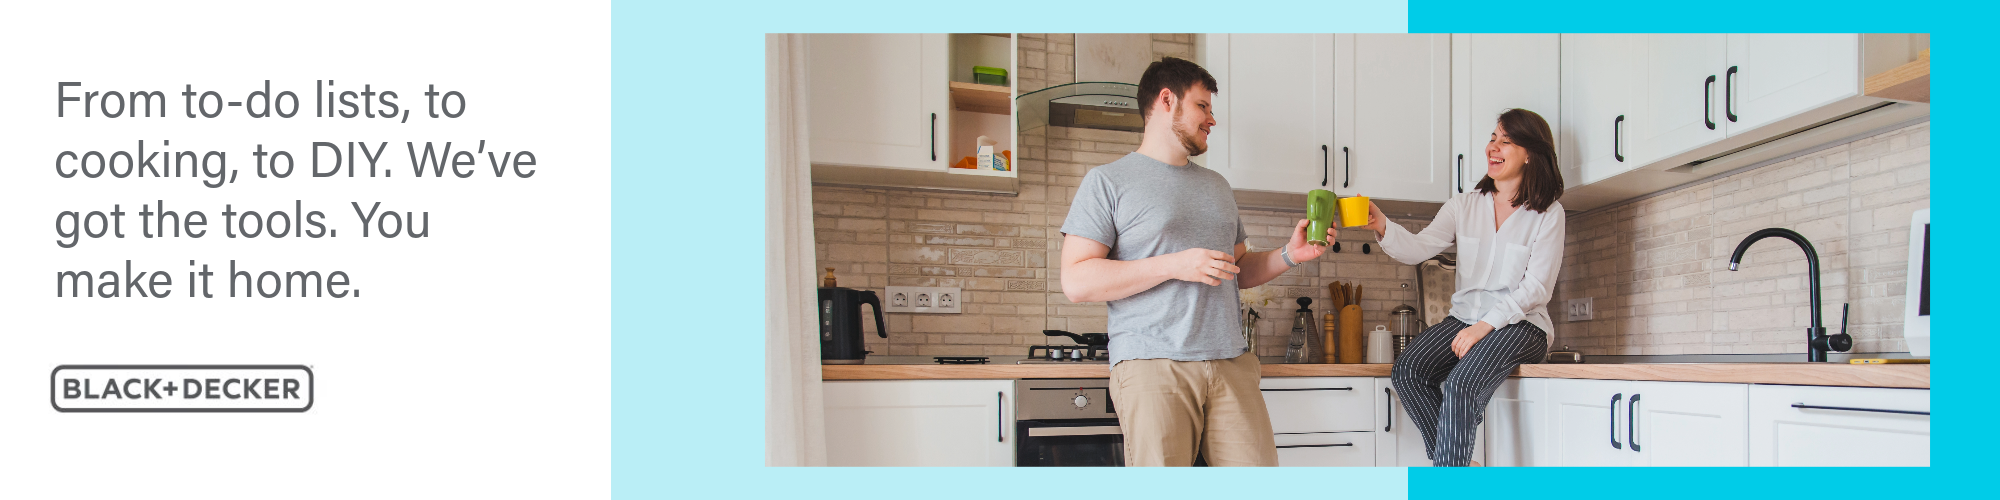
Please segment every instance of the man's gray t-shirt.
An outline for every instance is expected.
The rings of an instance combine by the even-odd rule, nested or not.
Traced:
[[[1091,170],[1080,183],[1061,232],[1100,242],[1110,248],[1108,258],[1119,261],[1132,261],[1201,247],[1233,254],[1235,245],[1247,239],[1229,183],[1220,174],[1195,164],[1173,166],[1136,152]],[[1219,286],[1170,279],[1152,288],[1122,299],[1109,301],[1108,334],[1112,365],[1125,360],[1164,358],[1182,361],[1233,359],[1249,350],[1241,334],[1238,287],[1235,279],[1223,280]]]

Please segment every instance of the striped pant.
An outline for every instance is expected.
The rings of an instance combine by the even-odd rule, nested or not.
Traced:
[[[1476,427],[1482,422],[1486,406],[1496,389],[1521,363],[1539,363],[1545,357],[1548,343],[1547,334],[1533,324],[1523,321],[1497,329],[1476,343],[1462,360],[1450,348],[1459,331],[1470,326],[1454,318],[1448,317],[1414,338],[1394,364],[1392,380],[1406,410],[1422,435],[1428,456],[1435,466],[1467,466],[1472,457]]]

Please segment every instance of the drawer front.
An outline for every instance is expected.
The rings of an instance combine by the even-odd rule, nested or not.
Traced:
[[[1335,432],[1334,433],[1280,434],[1276,436],[1280,466],[1295,467],[1366,467],[1375,465],[1375,432]]]
[[[1750,464],[1762,466],[1930,466],[1930,416],[1898,412],[1930,412],[1930,390],[1839,387],[1778,386],[1758,385],[1750,388]]]
[[[1260,386],[1270,415],[1273,431],[1279,433],[1370,431],[1375,429],[1382,398],[1375,392],[1373,379],[1366,377],[1292,377],[1263,379]]]

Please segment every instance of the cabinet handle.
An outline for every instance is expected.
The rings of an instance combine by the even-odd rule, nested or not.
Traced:
[[[1622,154],[1622,123],[1625,119],[1625,115],[1618,115],[1614,121],[1614,156],[1617,162],[1624,162],[1624,158]]]
[[[1323,187],[1327,185],[1330,179],[1330,153],[1327,145],[1322,145],[1323,159],[1323,176],[1322,185]]]
[[[1353,446],[1353,443],[1342,443],[1338,444],[1303,445],[1287,445],[1275,446],[1279,449],[1298,448],[1336,447],[1344,447]]]
[[[1636,441],[1636,407],[1642,396],[1636,393],[1629,399],[1628,406],[1628,442],[1632,451],[1639,452],[1641,448],[1640,444]]]
[[[1273,392],[1302,391],[1351,391],[1353,387],[1341,387],[1339,388],[1260,388],[1260,391]]]
[[[1704,85],[1704,121],[1707,128],[1711,130],[1716,130],[1716,125],[1712,118],[1712,107],[1710,103],[1712,94],[1712,89],[1713,85],[1716,81],[1716,76],[1710,74],[1706,79]]]
[[[1609,405],[1610,421],[1610,435],[1611,445],[1616,449],[1623,449],[1622,445],[1616,438],[1616,409],[1617,405],[1622,399],[1622,393],[1618,393],[1613,396]]]
[[[996,392],[996,442],[1004,442],[1004,432],[1005,428],[1004,411],[1004,391]]]
[[[937,161],[936,148],[936,128],[937,116],[935,112],[930,115],[931,119],[930,132],[931,154],[931,161]]]
[[[1384,432],[1390,432],[1393,424],[1394,404],[1391,389],[1384,387],[1385,399],[1385,422]]]
[[[1460,154],[1457,158],[1457,173],[1456,177],[1457,181],[1457,193],[1464,193],[1463,184],[1463,165],[1464,155]]]
[[[1794,408],[1805,409],[1832,410],[1866,412],[1918,415],[1928,416],[1932,413],[1925,411],[1903,410],[1882,409],[1847,407],[1839,407],[1808,405],[1802,403],[1790,405]]]
[[[1351,155],[1349,151],[1349,148],[1344,146],[1342,149],[1343,152],[1345,175],[1342,187],[1347,188],[1351,182]]]
[[[1725,116],[1729,122],[1738,122],[1738,117],[1733,111],[1733,98],[1734,76],[1740,69],[1736,66],[1731,66],[1726,71],[1724,84],[1725,90]]]

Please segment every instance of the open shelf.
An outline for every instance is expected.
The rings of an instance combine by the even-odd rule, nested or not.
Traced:
[[[1927,56],[1867,78],[1864,83],[1864,95],[1902,101],[1930,103],[1930,61]]]
[[[990,85],[960,82],[950,82],[950,92],[955,110],[1004,115],[1011,115],[1010,98],[1011,90],[1008,86]]]

